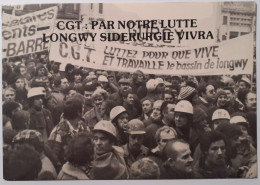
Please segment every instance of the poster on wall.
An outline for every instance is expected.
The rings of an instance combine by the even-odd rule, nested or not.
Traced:
[[[145,2],[103,3],[99,2],[77,3],[28,3],[14,4],[2,3],[1,18],[2,30],[2,101],[3,181],[62,180],[159,180],[169,179],[173,180],[194,179],[236,179],[250,179],[254,182],[258,177],[257,142],[256,35],[257,6],[255,1],[242,1],[192,2]]]

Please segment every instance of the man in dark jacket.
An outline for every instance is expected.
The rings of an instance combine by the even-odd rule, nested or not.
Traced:
[[[127,167],[130,168],[132,164],[136,161],[145,157],[148,155],[149,149],[143,145],[143,142],[145,133],[145,129],[144,125],[142,121],[138,119],[133,119],[127,123],[127,128],[126,132],[128,137],[128,141],[127,144],[123,145],[122,147],[124,151],[124,158],[126,162]]]
[[[212,132],[207,132],[203,135],[201,139],[200,146],[202,153],[202,155],[200,159],[196,163],[194,166],[194,177],[197,178],[207,179],[216,178],[230,178],[235,177],[235,175],[234,171],[230,166],[230,159],[228,149],[228,145],[224,135],[219,132],[215,131],[210,131]]]
[[[47,109],[43,108],[43,99],[45,96],[45,89],[42,87],[34,87],[36,88],[31,88],[28,93],[27,97],[29,101],[30,107],[28,111],[30,114],[30,120],[29,129],[33,129],[38,131],[42,134],[43,138],[44,141],[47,142],[49,136],[54,126],[53,125],[52,117],[51,113]]]

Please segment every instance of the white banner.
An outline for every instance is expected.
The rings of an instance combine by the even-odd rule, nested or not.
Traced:
[[[3,17],[2,26],[2,58],[6,58],[33,53],[49,49],[49,43],[43,42],[43,34],[48,35],[52,33],[57,15],[58,7],[52,7],[50,8],[31,13],[21,16],[15,16],[10,19],[5,19],[6,16]]]
[[[54,42],[51,44],[50,55],[50,59],[59,62],[66,63],[98,69],[130,72],[134,72],[136,70],[141,70],[145,73],[150,74],[181,75],[199,75],[248,74],[252,74],[253,70],[253,37],[252,33],[212,45],[199,46],[190,48],[157,48],[139,47],[130,45],[118,44],[111,42],[101,42],[95,41],[95,45],[88,41],[84,43],[70,42]]]

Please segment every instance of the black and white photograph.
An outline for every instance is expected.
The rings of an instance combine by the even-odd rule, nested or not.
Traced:
[[[2,155],[3,181],[37,181],[86,180],[169,180],[173,180],[236,179],[258,179],[257,142],[257,48],[257,5],[256,1],[150,2],[86,2],[78,3],[70,2],[50,3],[40,2],[14,4],[5,0],[1,4],[2,46]]]

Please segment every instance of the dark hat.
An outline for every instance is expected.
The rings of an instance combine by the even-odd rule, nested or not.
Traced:
[[[136,70],[134,73],[134,75],[136,74],[139,75],[137,74],[144,75],[144,73],[140,70]]]
[[[66,103],[69,102],[79,103],[83,104],[85,99],[83,95],[79,93],[77,93],[67,99],[66,102]]]
[[[11,144],[14,137],[17,133],[18,132],[12,129],[9,129],[3,128],[3,140],[5,144]]]
[[[9,117],[10,119],[12,116],[12,111],[14,110],[20,106],[17,102],[11,101],[7,101],[9,102],[5,102],[3,105],[3,114]]]
[[[14,84],[16,82],[17,78],[19,75],[18,73],[12,72],[8,75],[7,81],[9,85]]]
[[[193,119],[193,123],[195,123],[195,124],[200,122],[204,120],[205,119],[207,119],[207,115],[208,116],[206,112],[202,109],[199,107],[195,106],[194,109]]]
[[[90,177],[91,179],[100,180],[112,180],[121,179],[121,178],[124,174],[126,170],[125,165],[119,161],[115,155],[111,152],[110,152],[102,155],[95,159],[92,164],[93,165],[91,170],[90,173]]]
[[[29,125],[27,125],[29,121],[30,117],[30,113],[28,111],[20,110],[16,112],[15,112],[12,119],[13,121],[13,129],[18,130],[20,130],[27,129]]]
[[[118,82],[118,84],[123,83],[125,83],[130,84],[130,80],[126,78],[121,78]]]

